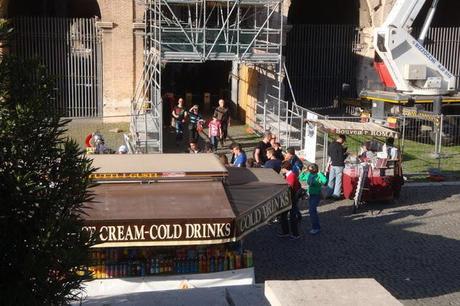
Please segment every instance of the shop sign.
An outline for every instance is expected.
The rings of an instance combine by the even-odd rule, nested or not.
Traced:
[[[434,123],[437,125],[440,123],[441,117],[440,115],[435,114],[432,112],[420,110],[412,108],[403,108],[402,113],[404,116],[409,117],[426,120]]]
[[[352,135],[361,136],[365,136],[386,137],[395,137],[396,135],[395,136],[396,133],[390,130],[373,130],[353,129],[334,129],[334,133],[339,134]]]
[[[236,220],[237,237],[239,237],[245,233],[267,222],[275,216],[291,207],[290,189],[286,189],[286,190],[275,197],[255,207],[239,217]]]
[[[97,243],[132,242],[174,241],[193,240],[208,240],[227,239],[233,237],[233,227],[231,222],[201,223],[179,223],[174,222],[142,223],[143,222],[134,223],[110,222],[104,223],[102,222],[93,224],[88,222],[82,228],[83,231],[89,232],[90,236],[95,238]]]

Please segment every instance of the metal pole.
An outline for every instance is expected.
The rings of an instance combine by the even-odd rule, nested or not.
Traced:
[[[323,172],[326,172],[327,159],[328,153],[328,133],[325,132],[324,134],[323,145],[323,151],[322,162],[322,166]]]
[[[266,128],[266,108],[268,103],[268,99],[265,99],[265,102],[263,108],[263,125],[264,133],[267,129]]]
[[[148,153],[148,149],[147,132],[147,113],[144,109],[144,122],[145,128],[144,132],[145,142],[145,153]]]
[[[403,116],[403,126],[401,142],[401,156],[403,155],[404,149],[405,134],[406,130],[406,118],[407,117]]]
[[[440,117],[439,130],[438,135],[439,133],[439,140],[437,152],[438,162],[438,169],[441,170],[441,157],[442,145],[443,123],[444,119],[444,115],[441,114]]]
[[[297,104],[295,96],[290,78],[286,67],[286,63],[284,61],[283,63],[284,71],[286,78],[288,82],[288,85],[290,89],[291,95],[293,99],[294,104],[298,105]]]
[[[436,11],[437,3],[438,5],[439,0],[433,0],[432,4],[430,8],[424,23],[420,34],[419,37],[418,41],[423,45],[427,34],[432,22],[434,15]]]
[[[282,47],[283,43],[283,18],[281,14],[282,6],[278,4],[279,15],[280,21],[280,28],[279,49],[280,50],[279,57],[279,63],[278,84],[278,96],[279,106],[281,106],[282,75],[284,62],[283,59]],[[279,124],[279,126],[278,132],[281,137],[280,121],[280,117],[278,117]],[[269,24],[269,18],[271,17],[267,17],[267,24]],[[280,115],[280,108],[278,111]],[[280,3],[284,2],[281,0]]]

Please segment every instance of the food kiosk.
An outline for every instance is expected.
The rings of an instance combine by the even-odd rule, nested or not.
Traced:
[[[84,213],[84,230],[97,240],[91,251],[93,280],[85,283],[86,295],[91,296],[193,287],[254,283],[253,253],[243,247],[242,238],[279,214],[290,209],[291,205],[288,186],[280,176],[270,169],[225,168],[213,154],[153,154],[149,155],[93,155],[93,165],[98,170],[91,176],[99,185],[94,188],[94,200],[87,204]]]
[[[315,120],[313,123],[317,126],[318,130],[328,135],[345,135],[349,138],[359,139],[361,144],[368,142],[372,144],[371,153],[365,158],[361,152],[351,152],[345,163],[342,182],[344,198],[352,200],[352,211],[355,212],[359,206],[368,202],[391,200],[399,196],[403,180],[401,154],[396,145],[393,150],[393,154],[389,154],[384,145],[386,140],[390,138],[397,140],[399,139],[399,133],[391,129],[372,122],[357,122],[333,120]],[[323,159],[327,159],[327,145],[324,145]]]

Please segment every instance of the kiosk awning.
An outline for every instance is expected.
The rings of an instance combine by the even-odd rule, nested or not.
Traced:
[[[96,237],[97,241],[96,247],[119,247],[169,245],[214,244],[235,241],[264,224],[278,214],[289,209],[291,205],[288,187],[284,180],[271,169],[228,168],[222,167],[228,177],[219,180],[215,179],[188,181],[181,180],[144,183],[134,182],[129,183],[111,182],[94,187],[95,197],[93,202],[87,203],[83,218],[85,223],[84,229]],[[212,155],[207,158],[218,159]]]

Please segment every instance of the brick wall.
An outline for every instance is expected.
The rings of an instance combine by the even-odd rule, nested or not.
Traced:
[[[139,46],[134,32],[135,12],[136,6],[133,0],[99,0],[103,35],[103,86],[104,116],[123,115],[128,115],[130,112],[130,105],[137,79],[136,74],[140,74],[136,65],[137,53],[142,53],[142,49],[139,50]],[[109,25],[113,22],[113,26]]]

